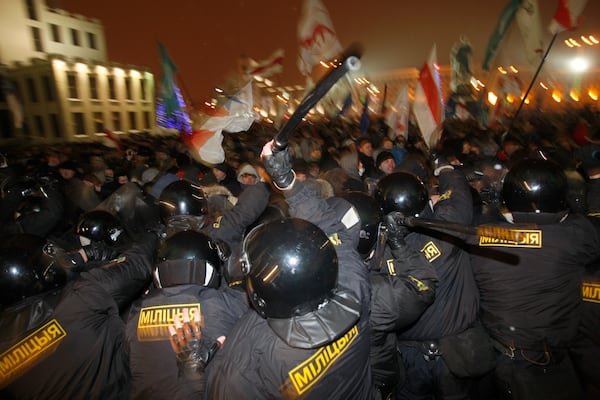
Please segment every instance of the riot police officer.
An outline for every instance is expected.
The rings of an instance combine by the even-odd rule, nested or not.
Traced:
[[[356,250],[359,226],[356,211],[344,200],[330,204],[314,196],[295,180],[288,148],[273,155],[270,141],[263,150],[263,159],[275,185],[284,191],[293,218],[257,226],[244,239],[242,256],[246,273],[247,291],[253,306],[238,322],[208,369],[208,397],[222,399],[299,397],[322,399],[372,398],[371,376],[369,362],[369,288],[366,268]]]
[[[107,399],[124,399],[129,395],[129,365],[125,347],[125,325],[119,313],[147,287],[151,275],[152,261],[157,241],[155,235],[147,235],[124,253],[123,257],[104,268],[97,268],[82,273],[74,280],[67,282],[64,273],[44,250],[46,242],[43,238],[23,234],[13,236],[0,245],[0,291],[2,299],[2,309],[0,313],[0,351],[3,369],[0,379],[0,397],[48,399],[70,398]]]
[[[222,260],[216,244],[204,233],[191,230],[177,232],[163,242],[159,249],[153,272],[154,287],[146,294],[133,303],[127,318],[127,340],[129,344],[132,381],[131,399],[154,399],[202,397],[204,393],[204,374],[189,364],[182,365],[182,370],[189,379],[183,384],[178,383],[178,365],[172,355],[168,325],[173,324],[176,315],[182,321],[186,319],[198,326],[202,325],[203,334],[212,341],[206,345],[213,344],[218,337],[223,341],[235,323],[247,308],[230,290],[219,290],[221,278]]]
[[[491,336],[498,351],[495,370],[496,390],[501,398],[524,399],[566,399],[581,398],[581,389],[567,349],[576,334],[581,312],[581,284],[585,266],[600,256],[600,239],[597,231],[583,214],[569,212],[567,205],[567,179],[561,167],[550,160],[529,158],[521,160],[511,167],[503,182],[502,195],[509,212],[505,216],[507,222],[497,224],[502,227],[515,229],[519,236],[512,241],[481,237],[478,241],[478,247],[474,250],[472,263],[480,293],[480,313],[482,322]]]
[[[404,381],[404,371],[398,350],[397,333],[411,325],[433,301],[437,284],[437,275],[422,254],[408,246],[404,239],[408,231],[395,217],[400,208],[407,212],[408,208],[421,209],[426,205],[427,197],[419,191],[403,194],[404,206],[400,207],[384,216],[381,208],[374,198],[364,192],[350,192],[341,196],[351,202],[358,212],[361,222],[361,232],[358,249],[363,258],[370,263],[371,269],[369,277],[372,291],[370,320],[371,330],[371,362],[374,382],[383,399],[391,398]]]

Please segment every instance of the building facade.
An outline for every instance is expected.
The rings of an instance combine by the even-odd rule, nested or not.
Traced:
[[[104,135],[104,130],[110,130],[118,134],[152,130],[155,121],[154,76],[147,68],[112,63],[108,61],[103,26],[99,21],[48,7],[45,0],[1,0],[0,5],[0,72],[3,88],[0,94],[0,143],[27,141],[46,143],[66,141],[92,140]]]

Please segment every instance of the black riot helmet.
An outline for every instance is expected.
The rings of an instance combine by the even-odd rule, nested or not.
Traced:
[[[507,208],[512,212],[537,213],[557,213],[567,209],[567,192],[568,186],[566,176],[561,167],[554,162],[542,159],[523,159],[510,168],[504,180],[502,191],[502,195]]]
[[[25,298],[62,286],[66,281],[66,276],[64,270],[55,265],[52,257],[44,251],[46,244],[45,239],[32,234],[17,234],[3,240],[0,244],[0,303],[2,307],[8,306]]]
[[[159,249],[153,276],[155,285],[161,288],[185,284],[193,284],[215,288],[219,286],[222,261],[218,247],[206,234],[195,231],[179,231],[164,241]]]
[[[259,225],[246,236],[243,243],[243,254],[244,270],[247,274],[247,289],[254,308],[264,317],[279,318],[287,318],[315,310],[332,296],[337,284],[338,262],[336,251],[324,232],[315,225],[307,221],[295,217]]]
[[[207,214],[208,208],[208,204],[206,196],[200,187],[186,180],[179,180],[169,184],[160,194],[159,203],[160,213],[161,219],[165,224],[170,217],[182,215],[202,216]]]
[[[15,220],[19,220],[28,216],[39,214],[44,208],[47,200],[45,197],[35,196],[29,196],[22,199],[19,203],[15,212]]]
[[[428,192],[424,185],[418,177],[410,173],[404,172],[395,172],[384,177],[378,181],[374,196],[385,214],[395,211],[401,212],[405,216],[415,216],[422,212],[426,205],[428,200]]]
[[[357,211],[360,219],[360,236],[357,251],[366,259],[370,256],[376,244],[378,235],[379,226],[383,217],[383,213],[377,201],[371,196],[366,193],[357,191],[354,191],[345,193],[339,196],[350,202]]]
[[[349,329],[360,318],[360,301],[353,292],[338,286],[338,256],[333,244],[321,229],[308,221],[296,218],[289,218],[262,224],[253,229],[244,239],[242,246],[242,268],[246,276],[246,288],[250,301],[257,312],[266,319],[270,327],[280,338],[293,347],[306,348],[315,348],[336,339]]]
[[[116,245],[122,243],[125,239],[126,234],[122,225],[118,219],[114,215],[107,211],[103,210],[93,210],[83,214],[80,218],[76,230],[76,234],[80,237],[81,245],[86,245],[92,242],[103,242],[109,245]]]

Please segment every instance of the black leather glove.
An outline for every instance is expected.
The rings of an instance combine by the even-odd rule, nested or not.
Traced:
[[[272,155],[264,157],[263,162],[267,171],[271,177],[273,182],[277,188],[284,190],[292,185],[295,179],[295,175],[292,169],[292,162],[289,147],[286,147],[280,151],[274,152]]]
[[[220,347],[219,341],[210,339],[203,336],[198,322],[184,322],[180,328],[171,328],[176,331],[171,336],[171,345],[176,354],[176,358],[179,370],[186,378],[192,380],[199,379],[208,364],[212,359]]]
[[[88,261],[108,261],[113,259],[118,256],[118,250],[102,242],[93,242],[90,244],[82,247],[87,257]]]
[[[391,212],[384,217],[384,223],[387,229],[387,242],[392,250],[396,250],[403,247],[407,244],[404,239],[410,231],[407,227],[401,224],[401,219],[402,215],[397,212]]]
[[[61,247],[53,242],[49,241],[44,245],[43,249],[43,253],[52,258],[55,263],[62,268],[66,270],[76,269],[84,265],[85,263],[81,254],[77,251],[66,251]]]

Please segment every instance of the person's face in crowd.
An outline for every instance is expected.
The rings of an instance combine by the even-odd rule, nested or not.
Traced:
[[[303,172],[296,172],[295,170],[296,178],[297,180],[301,182],[302,182],[306,181],[307,177],[307,175]]]
[[[373,155],[373,148],[371,143],[369,142],[363,142],[358,149],[359,151],[367,156],[372,157]]]
[[[212,171],[217,181],[221,181],[225,179],[226,175],[226,173],[217,168],[212,168]]]
[[[47,165],[51,167],[55,167],[61,163],[59,156],[55,154],[49,154],[47,157]]]
[[[387,175],[391,174],[396,166],[395,161],[393,158],[389,158],[380,163],[379,168],[382,171]]]
[[[256,184],[257,180],[257,176],[256,176],[253,174],[245,173],[240,176],[242,183],[242,184],[247,185],[252,185]]]
[[[75,175],[75,171],[70,169],[66,169],[60,168],[59,170],[59,174],[61,175],[63,179],[68,180],[72,179]]]
[[[129,179],[127,175],[119,175],[117,179],[118,183],[122,185],[128,183],[129,181]]]
[[[136,154],[135,150],[130,148],[126,150],[126,159],[129,161],[131,161],[134,157]]]
[[[393,142],[388,138],[384,139],[383,139],[381,147],[385,150],[391,150],[393,147]]]
[[[322,155],[322,153],[321,148],[315,147],[316,148],[312,148],[309,153],[309,157],[311,161],[318,161],[321,159]]]
[[[318,164],[312,163],[311,163],[308,168],[308,172],[310,176],[314,178],[318,178],[320,174],[320,168]]]
[[[161,151],[157,151],[156,153],[155,151],[155,159],[159,162],[167,160],[169,157],[169,155]]]

